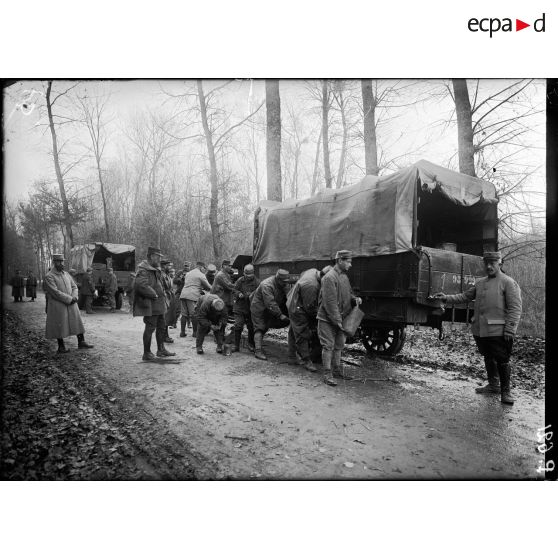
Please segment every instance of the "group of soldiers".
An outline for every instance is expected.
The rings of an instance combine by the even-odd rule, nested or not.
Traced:
[[[191,325],[198,355],[204,354],[203,344],[206,336],[212,331],[218,353],[240,352],[244,326],[248,330],[248,348],[258,359],[267,360],[263,347],[263,339],[268,329],[288,327],[288,355],[290,364],[301,364],[311,372],[318,371],[312,360],[312,349],[321,345],[323,380],[329,386],[337,385],[336,378],[345,378],[340,358],[346,341],[345,318],[363,301],[353,294],[347,273],[352,265],[352,254],[348,249],[336,252],[334,266],[305,270],[291,289],[289,271],[281,269],[260,282],[255,276],[253,266],[249,264],[244,267],[242,276],[232,281],[230,260],[224,260],[218,272],[199,260],[192,270],[188,261],[178,275],[172,273],[172,262],[164,259],[160,248],[148,248],[147,259],[140,263],[129,287],[133,316],[142,316],[145,326],[143,336],[143,360],[150,361],[156,358],[151,349],[152,338],[155,331],[158,357],[175,356],[164,345],[175,341],[169,336],[169,327],[175,327],[180,315],[180,337],[187,337],[186,326]],[[522,310],[521,293],[518,284],[501,270],[501,253],[487,251],[483,257],[486,275],[464,293],[453,295],[438,293],[432,296],[444,303],[459,303],[474,302],[473,336],[478,349],[483,356],[489,384],[476,390],[480,394],[500,393],[502,403],[512,405],[510,357]],[[71,275],[64,271],[64,256],[53,255],[53,267],[45,278],[45,289],[48,299],[46,337],[58,339],[58,352],[67,352],[64,342],[65,337],[76,334],[79,348],[92,348],[84,339],[84,327],[77,305],[78,289]],[[226,327],[230,315],[235,317],[233,330],[225,335]],[[12,288],[22,288],[17,280]],[[16,291],[14,302],[20,298]]]
[[[312,345],[321,344],[324,383],[333,386],[337,384],[335,377],[343,377],[341,354],[346,337],[342,322],[354,306],[361,303],[361,299],[354,296],[346,273],[351,266],[352,254],[347,250],[337,251],[335,266],[326,266],[323,270],[311,269],[304,272],[291,290],[290,273],[281,268],[272,276],[260,281],[256,278],[252,264],[245,265],[241,276],[233,282],[231,260],[223,260],[220,271],[213,273],[204,262],[198,261],[192,270],[187,261],[179,275],[174,272],[172,261],[165,259],[160,249],[149,247],[146,259],[139,264],[133,283],[133,316],[143,316],[145,326],[143,336],[144,351],[142,359],[146,361],[176,355],[164,346],[175,341],[169,335],[169,328],[175,327],[180,314],[180,337],[187,337],[186,326],[191,326],[196,342],[196,354],[204,354],[203,344],[207,335],[213,333],[217,352],[226,355],[240,351],[243,329],[247,328],[247,346],[257,359],[267,360],[263,347],[263,338],[269,329],[289,327],[289,364],[300,364],[312,372],[318,372],[312,361]],[[226,335],[226,327],[230,317],[234,317],[233,329]],[[151,350],[153,332],[157,343],[156,355]]]
[[[32,271],[29,271],[26,277],[21,274],[21,270],[17,269],[14,276],[11,279],[10,284],[12,288],[12,297],[14,298],[14,302],[24,302],[23,297],[24,295],[29,298],[31,302],[35,302],[37,295],[37,290],[38,280]]]

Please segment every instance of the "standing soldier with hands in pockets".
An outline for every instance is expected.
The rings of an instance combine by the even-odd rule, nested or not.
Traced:
[[[514,337],[520,320],[522,309],[521,293],[518,284],[501,270],[501,252],[484,252],[483,259],[487,276],[477,281],[475,285],[463,293],[452,295],[437,293],[433,296],[445,303],[459,304],[474,301],[474,315],[472,325],[472,333],[479,352],[483,356],[488,378],[488,385],[476,389],[476,393],[501,393],[501,402],[513,406],[514,400],[511,394],[510,380],[511,372],[509,361],[511,355]]]

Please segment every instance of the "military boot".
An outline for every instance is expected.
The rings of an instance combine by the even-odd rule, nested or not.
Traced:
[[[163,343],[158,344],[157,356],[160,357],[165,357],[174,356],[177,354],[176,353],[168,351],[165,347]]]
[[[185,331],[186,325],[186,317],[182,316],[180,322],[180,337],[186,337],[187,335]]]
[[[335,386],[338,384],[333,377],[331,368],[332,362],[332,355],[333,357],[332,351],[330,351],[323,349],[322,352],[323,376],[323,382],[331,386]]]
[[[174,343],[174,340],[169,336],[168,329],[169,329],[168,326],[165,329],[165,335],[164,342],[167,343]]]
[[[334,350],[333,353],[332,363],[333,373],[333,377],[348,380],[354,379],[346,373],[341,362],[342,350]]]
[[[262,332],[257,332],[255,333],[254,340],[255,346],[255,350],[254,354],[257,359],[263,360],[267,360],[267,356],[264,354],[263,349],[263,336]]]
[[[509,405],[513,405],[515,400],[511,394],[511,367],[509,363],[504,364],[498,364],[498,371],[500,376],[501,392],[501,402]]]
[[[497,365],[495,360],[489,359],[485,357],[485,368],[487,372],[488,378],[488,384],[482,387],[475,388],[476,393],[487,394],[500,392],[500,385],[498,369]]]
[[[63,339],[59,339],[57,340],[58,344],[58,348],[57,352],[60,353],[66,353],[70,352],[70,349],[66,348],[65,344]]]
[[[242,331],[240,330],[236,330],[235,328],[234,333],[234,347],[232,348],[232,352],[240,352],[240,348]]]

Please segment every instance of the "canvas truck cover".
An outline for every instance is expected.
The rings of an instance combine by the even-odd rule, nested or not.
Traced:
[[[107,243],[88,243],[90,244],[77,245],[71,248],[69,260],[69,269],[75,269],[77,273],[85,273],[88,267],[91,267],[95,253],[100,247],[104,248],[109,254],[114,255],[135,252],[135,247],[130,245]]]
[[[281,202],[263,201],[256,211],[254,247],[254,265],[260,265],[275,262],[332,259],[338,249],[351,249],[354,257],[386,255],[412,250],[415,206],[415,198],[419,181],[423,189],[436,190],[451,203],[468,207],[481,203],[497,203],[495,186],[486,181],[450,170],[421,159],[416,163],[391,175],[378,177],[369,174],[355,185],[340,189],[323,191],[311,198]]]

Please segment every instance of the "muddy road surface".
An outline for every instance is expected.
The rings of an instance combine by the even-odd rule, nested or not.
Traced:
[[[180,338],[178,329],[169,330],[175,343],[166,345],[177,356],[152,362],[142,362],[142,318],[132,318],[125,300],[123,309],[114,313],[99,307],[93,316],[82,313],[86,328],[86,340],[95,345],[91,351],[78,351],[75,337],[65,343],[72,351],[67,355],[56,355],[56,341],[49,342],[51,350],[47,357],[59,365],[63,359],[72,359],[78,379],[86,374],[88,382],[110,390],[111,416],[125,427],[136,428],[134,447],[142,449],[142,427],[155,449],[135,462],[142,471],[140,478],[258,479],[540,479],[537,429],[544,427],[544,399],[530,390],[515,388],[516,403],[512,408],[501,404],[498,396],[480,396],[473,391],[482,381],[457,367],[431,367],[415,362],[397,362],[368,357],[360,350],[348,350],[345,369],[354,379],[341,381],[336,388],[323,385],[320,374],[287,365],[285,336],[280,333],[265,338],[267,362],[258,361],[245,349],[228,357],[216,353],[212,337],[205,340],[205,355],[197,355],[190,328],[186,338]],[[3,304],[23,320],[22,336],[26,330],[42,335],[45,323],[44,298],[40,293],[38,301],[13,304],[6,296]],[[449,347],[445,356],[450,362],[453,356]]]

